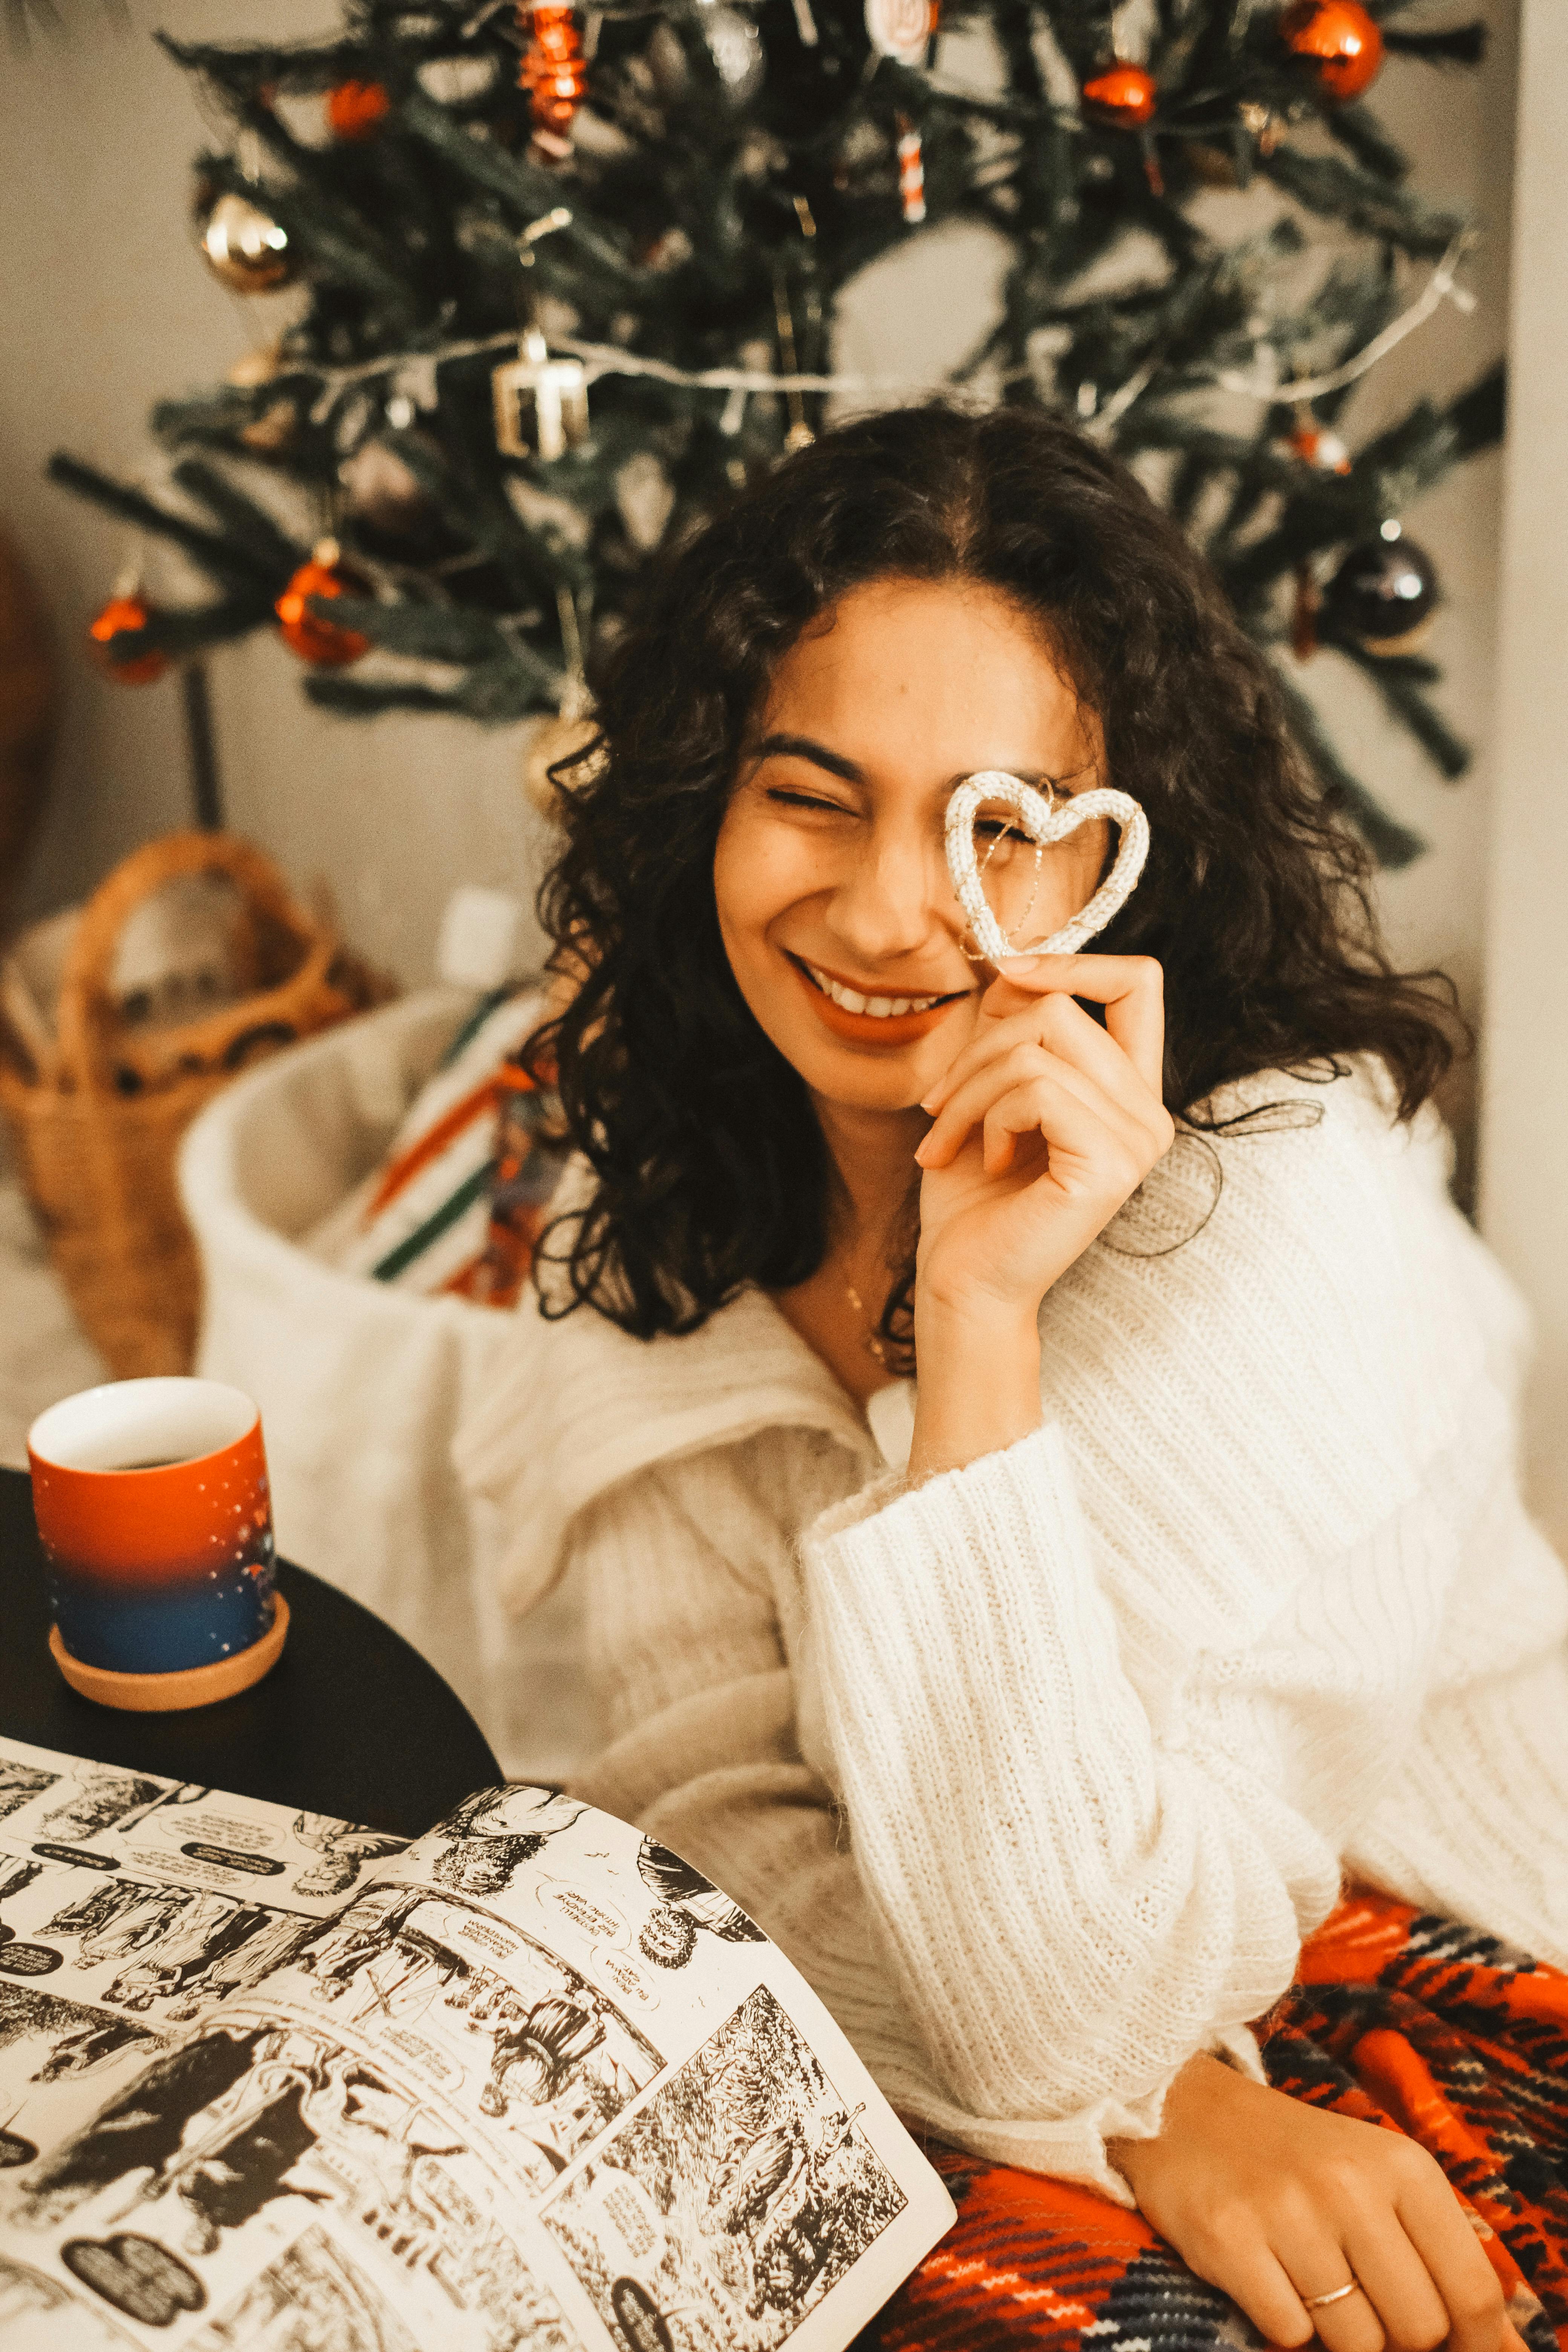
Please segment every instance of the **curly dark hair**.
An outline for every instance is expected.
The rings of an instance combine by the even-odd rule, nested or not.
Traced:
[[[1397,974],[1380,944],[1369,891],[1370,856],[1296,751],[1268,664],[1238,626],[1203,562],[1125,467],[1067,425],[1023,406],[975,415],[938,404],[858,418],[786,459],[662,563],[639,616],[595,676],[599,737],[587,754],[555,769],[565,840],[539,895],[557,967],[581,971],[581,989],[531,1049],[536,1075],[553,1068],[570,1132],[598,1179],[592,1203],[548,1227],[534,1272],[546,1314],[588,1305],[638,1338],[692,1330],[747,1284],[784,1289],[810,1277],[827,1248],[827,1155],[802,1080],[762,1031],[741,995],[721,940],[712,878],[716,842],[747,733],[776,664],[813,618],[855,587],[879,578],[984,583],[1036,620],[1103,731],[1108,777],[1146,807],[1152,844],[1140,887],[1103,936],[1106,950],[1157,957],[1166,976],[1165,1101],[1174,1115],[1202,1129],[1206,1099],[1225,1083],[1271,1068],[1317,1076],[1353,1052],[1379,1055],[1410,1118],[1454,1058],[1456,1031],[1426,976]],[[882,1324],[910,1362],[911,1245]]]

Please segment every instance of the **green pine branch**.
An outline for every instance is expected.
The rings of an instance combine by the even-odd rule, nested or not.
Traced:
[[[534,147],[513,10],[481,16],[469,0],[345,0],[340,26],[316,41],[163,42],[232,129],[196,166],[207,190],[255,200],[287,231],[302,299],[275,375],[251,387],[219,385],[158,403],[152,426],[172,456],[178,506],[61,455],[54,478],[136,528],[181,546],[214,584],[205,604],[151,616],[145,644],[190,651],[273,621],[272,604],[332,503],[345,558],[374,582],[374,595],[321,600],[321,617],[361,629],[376,649],[362,671],[304,674],[310,699],[341,714],[430,709],[499,724],[552,706],[566,670],[559,595],[607,630],[636,607],[655,530],[687,531],[779,457],[792,417],[820,425],[824,401],[726,395],[610,373],[593,384],[591,440],[549,464],[497,451],[489,394],[495,352],[441,357],[448,346],[508,335],[531,301],[547,328],[687,370],[785,365],[784,304],[795,367],[827,368],[836,314],[858,272],[935,230],[980,221],[1011,248],[997,311],[953,374],[1079,415],[1123,457],[1148,462],[1164,501],[1205,549],[1245,626],[1272,654],[1293,572],[1329,562],[1501,433],[1500,370],[1446,405],[1420,402],[1357,452],[1348,476],[1316,470],[1288,446],[1294,409],[1264,402],[1238,426],[1220,379],[1322,373],[1360,352],[1409,300],[1405,262],[1444,253],[1462,224],[1424,198],[1370,101],[1339,106],[1279,42],[1276,13],[1241,0],[1154,0],[1149,49],[1157,108],[1145,135],[1075,105],[1055,78],[1063,58],[1080,84],[1110,61],[1116,34],[1110,0],[950,0],[944,26],[988,33],[994,68],[924,69],[872,55],[860,0],[811,0],[819,38],[805,45],[791,0],[759,0],[736,20],[760,34],[765,72],[743,100],[728,86],[711,35],[721,17],[689,0],[636,0],[602,15],[576,152],[558,169]],[[1439,713],[1429,664],[1341,646],[1442,773],[1457,776],[1468,753]],[[1394,864],[1419,848],[1348,772],[1307,698],[1286,681],[1291,719],[1327,790]],[[1193,196],[1226,172],[1241,186],[1261,174],[1279,208],[1264,228],[1226,242]],[[380,84],[389,107],[365,138],[316,136],[308,111],[342,81]],[[407,468],[403,505],[361,507],[353,460],[374,443]],[[896,142],[906,121],[922,139],[926,226],[903,219]],[[1393,37],[1390,47],[1431,64],[1468,64],[1474,27]],[[428,356],[417,416],[387,410],[399,362]],[[519,263],[521,233],[563,204],[573,217]],[[1312,404],[1320,425],[1354,414],[1348,388]],[[279,489],[293,498],[300,543],[274,509]],[[1405,0],[1371,0],[1389,26]]]

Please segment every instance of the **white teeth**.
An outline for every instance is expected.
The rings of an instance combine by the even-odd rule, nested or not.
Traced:
[[[834,980],[817,968],[808,964],[805,967],[817,987],[845,1011],[877,1018],[897,1017],[903,1014],[929,1010],[942,1000],[937,995],[914,999],[875,996],[868,998]]]

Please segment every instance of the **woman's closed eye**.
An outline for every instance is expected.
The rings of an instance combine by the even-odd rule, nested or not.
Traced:
[[[837,815],[852,815],[857,813],[846,805],[823,795],[784,787],[768,787],[765,797],[775,803],[819,811]]]
[[[822,810],[837,814],[852,815],[856,811],[828,797],[799,789],[773,786],[766,788],[766,797],[774,803]],[[1024,842],[1030,838],[1020,828],[1005,820],[978,817],[973,824],[976,834],[989,840]]]

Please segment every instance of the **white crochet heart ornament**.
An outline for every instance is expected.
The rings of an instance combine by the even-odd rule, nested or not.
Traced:
[[[1024,954],[1076,953],[1102,930],[1125,904],[1141,876],[1149,848],[1150,830],[1144,809],[1131,796],[1113,787],[1098,787],[1076,795],[1055,807],[1044,794],[1007,771],[980,772],[964,779],[952,792],[945,814],[946,857],[954,890],[967,918],[977,951],[993,964]],[[1029,946],[1014,943],[1003,930],[985,898],[974,845],[973,822],[982,806],[1009,809],[1028,838],[1043,848],[1064,840],[1084,824],[1105,818],[1118,824],[1121,837],[1117,856],[1110,874],[1078,915],[1048,937]]]

